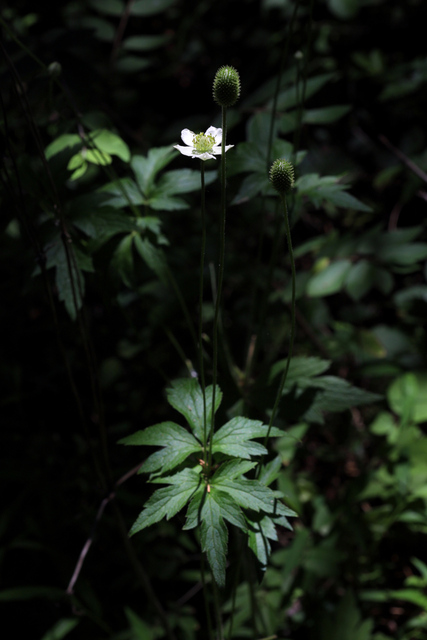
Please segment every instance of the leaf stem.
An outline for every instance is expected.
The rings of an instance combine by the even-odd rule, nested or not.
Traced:
[[[286,365],[282,375],[269,423],[267,433],[265,438],[264,445],[266,448],[270,433],[278,408],[279,403],[281,399],[283,390],[286,380],[291,360],[295,335],[295,303],[296,275],[295,264],[290,229],[288,212],[285,194],[282,197],[284,219],[285,221],[285,229],[291,265],[292,288],[291,311],[291,330],[287,360]]]
[[[225,244],[226,203],[226,157],[225,153],[226,131],[226,107],[222,107],[222,131],[221,154],[221,218],[220,225],[218,279],[218,285],[215,305],[215,309],[213,329],[213,380],[212,403],[212,411],[210,435],[209,448],[209,467],[212,463],[212,444],[215,422],[215,402],[218,362],[218,330],[224,272]]]
[[[207,445],[207,427],[206,404],[205,379],[203,351],[203,298],[204,272],[206,241],[206,226],[205,203],[205,184],[204,161],[201,161],[201,211],[202,233],[201,245],[200,262],[199,300],[199,333],[198,337],[199,345],[199,371],[203,402],[203,438],[204,458],[206,461]]]

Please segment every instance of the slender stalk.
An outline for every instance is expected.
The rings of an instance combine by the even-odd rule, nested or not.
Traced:
[[[222,621],[221,612],[221,607],[219,599],[218,587],[217,586],[214,578],[212,574],[212,585],[214,600],[214,606],[217,628],[217,640],[224,640]]]
[[[206,226],[205,203],[205,186],[204,161],[201,159],[201,212],[202,232],[200,262],[199,302],[199,333],[198,337],[199,343],[199,371],[203,402],[203,438],[204,458],[206,461],[207,445],[207,428],[206,405],[205,380],[204,366],[203,349],[203,298],[204,272],[206,241]]]
[[[286,380],[291,360],[295,335],[295,302],[296,276],[295,263],[292,245],[288,213],[285,194],[282,197],[284,219],[285,221],[285,229],[291,265],[292,288],[291,309],[291,330],[287,360],[285,368],[282,375],[274,405],[271,415],[266,436],[265,438],[264,445],[266,448],[270,433],[278,408],[279,403],[281,399],[283,390]]]
[[[226,203],[226,158],[225,153],[226,131],[226,107],[222,107],[222,132],[221,155],[221,216],[220,227],[219,250],[219,259],[218,286],[215,304],[215,309],[213,329],[213,380],[212,403],[212,412],[209,447],[209,466],[211,466],[212,460],[212,444],[215,422],[215,400],[217,379],[218,359],[218,330],[224,272],[225,244]]]

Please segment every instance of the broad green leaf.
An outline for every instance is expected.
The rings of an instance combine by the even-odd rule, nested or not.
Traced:
[[[275,492],[263,485],[257,480],[249,480],[243,477],[237,478],[231,480],[226,477],[218,477],[214,474],[211,484],[222,491],[228,493],[238,505],[246,509],[250,509],[257,512],[261,511],[273,515],[293,516],[297,515],[294,511],[284,506],[278,499],[281,494]]]
[[[116,134],[106,129],[101,129],[90,132],[87,137],[89,142],[100,152],[104,155],[115,155],[125,162],[129,162],[130,158],[130,150],[126,143]]]
[[[240,508],[231,497],[214,486],[210,486],[209,495],[219,505],[221,516],[235,526],[245,531],[247,530],[247,523]],[[201,504],[205,499],[208,494],[207,487],[199,489],[193,498],[188,508],[186,516],[185,530],[192,529],[200,524],[202,513]]]
[[[226,493],[218,489],[213,485],[210,489],[211,498],[217,503],[220,509],[221,516],[230,523],[246,532],[247,530],[247,525],[244,516],[238,504]]]
[[[348,113],[351,109],[351,105],[336,105],[322,108],[305,110],[303,113],[303,122],[307,124],[327,124],[335,122]]]
[[[229,175],[232,175],[243,172],[254,172],[265,173],[266,169],[266,160],[261,153],[258,147],[254,144],[250,142],[242,142],[237,145],[237,148],[229,163],[230,167]]]
[[[227,529],[221,514],[221,510],[218,504],[210,493],[206,493],[205,501],[202,508],[201,539],[202,550],[206,553],[214,577],[217,584],[221,587],[225,585],[225,579],[226,559],[228,535]]]
[[[401,266],[412,265],[427,258],[427,243],[409,243],[407,244],[403,244],[396,246],[381,246],[381,243],[377,248],[377,252],[376,254],[378,259],[388,264],[403,265]]]
[[[131,4],[130,14],[136,16],[147,16],[162,12],[174,4],[175,4],[176,0],[136,0]]]
[[[91,258],[80,251],[72,243],[67,243],[66,248],[59,235],[46,251],[47,262],[46,265],[48,269],[52,267],[56,267],[56,274],[55,278],[59,299],[64,302],[67,312],[74,321],[77,315],[77,311],[81,308],[83,302],[84,290],[84,280],[82,270],[93,271]]]
[[[185,417],[192,430],[198,439],[203,443],[204,435],[203,402],[203,397],[201,388],[197,380],[192,377],[187,379],[179,379],[172,382],[171,387],[167,391],[167,396],[169,404]],[[206,415],[207,431],[209,431],[212,417],[212,398],[213,386],[208,386],[205,391],[206,403]],[[215,414],[219,407],[222,399],[222,393],[217,385],[215,397]]]
[[[149,268],[153,270],[161,282],[166,286],[169,282],[169,272],[165,255],[163,251],[159,247],[155,247],[147,238],[142,239],[139,234],[134,235],[135,246],[138,252]]]
[[[334,294],[341,290],[344,284],[352,265],[351,260],[337,260],[330,264],[320,272],[313,275],[308,282],[306,289],[306,294],[311,297],[321,297]]]
[[[313,377],[325,372],[331,366],[331,361],[322,359],[318,357],[297,356],[291,359],[287,376],[287,385],[290,386],[300,379],[305,379]],[[287,364],[287,358],[276,363],[271,369],[269,379],[269,384],[280,373],[284,370]]]
[[[169,196],[158,192],[158,193],[151,191],[151,194],[147,200],[147,204],[153,209],[157,211],[171,211],[188,209],[190,205],[181,198],[177,197]]]
[[[99,150],[95,148],[96,149],[83,149],[82,154],[86,161],[96,165],[102,166],[106,166],[112,163],[112,159],[111,155],[103,151]]]
[[[141,191],[132,179],[128,177],[126,177],[114,181],[103,186],[98,189],[97,193],[105,196],[103,204],[106,206],[110,206],[116,208],[122,208],[131,205],[144,205],[148,203]]]
[[[417,589],[401,589],[399,590],[394,590],[389,592],[390,597],[409,602],[427,611],[427,596],[421,591]]]
[[[133,434],[119,441],[119,444],[132,445],[142,445],[163,446],[162,450],[148,457],[144,464],[139,468],[139,473],[149,473],[157,471],[163,473],[172,469],[182,462],[191,454],[197,452],[201,454],[202,450],[200,444],[193,435],[180,426],[172,422],[163,422]]]
[[[262,466],[258,479],[261,484],[268,486],[279,476],[282,465],[282,459],[280,456],[276,456],[273,460]],[[283,436],[283,432],[281,435]]]
[[[246,516],[249,524],[248,544],[265,570],[271,551],[269,539],[277,541],[278,538],[276,529],[273,521],[270,517],[266,516],[257,519]]]
[[[375,275],[376,269],[374,265],[366,260],[360,260],[360,261],[352,265],[347,275],[345,283],[345,287],[348,293],[355,301],[359,301],[372,287],[375,283]]]
[[[164,518],[168,520],[182,509],[199,487],[201,481],[200,474],[193,470],[187,468],[171,477],[159,479],[159,482],[171,484],[171,486],[166,487],[156,490],[148,501],[130,530],[130,536],[141,530],[148,527]]]
[[[79,20],[79,27],[82,29],[91,29],[94,33],[94,37],[111,45],[114,41],[116,35],[116,31],[114,25],[109,20],[95,16],[83,15]]]
[[[296,83],[292,83],[292,86],[279,93],[277,104],[277,109],[283,111],[298,105],[299,100],[301,93],[301,87],[298,93]],[[305,98],[306,100],[319,91],[321,88],[335,77],[335,73],[329,73],[325,74],[322,74],[308,79],[305,86]],[[267,105],[270,109],[272,106],[272,100],[270,100]]]
[[[128,215],[111,207],[101,207],[96,209],[89,215],[86,213],[72,217],[73,224],[87,235],[98,240],[102,237],[105,241],[109,238],[117,234],[132,231],[138,228],[135,220]]]
[[[89,0],[89,5],[101,13],[108,15],[119,17],[124,13],[125,7],[123,0]]]
[[[323,419],[322,412],[327,411],[335,413],[340,412],[355,406],[376,402],[382,399],[381,395],[369,392],[354,386],[345,380],[334,376],[322,376],[301,384],[301,390],[310,386],[319,390],[310,409],[305,413],[304,418],[305,421],[323,424]]]
[[[320,177],[317,173],[302,175],[296,182],[298,194],[306,196],[313,204],[316,208],[320,208],[325,203],[331,203],[338,207],[349,208],[358,211],[371,211],[371,208],[360,201],[346,191],[346,185],[339,183],[340,178],[333,176],[326,176]]]
[[[126,606],[124,610],[133,634],[132,636],[132,640],[155,640],[156,635],[153,629],[148,626],[146,622],[137,615],[133,610]]]
[[[47,146],[45,150],[45,155],[48,160],[57,154],[66,149],[71,149],[74,147],[83,145],[83,141],[81,137],[76,134],[63,134],[56,139]]]
[[[253,455],[262,455],[268,452],[264,446],[258,443],[254,443],[250,441],[254,438],[258,438],[265,437],[269,428],[260,421],[251,420],[240,416],[231,420],[223,426],[214,434],[212,446],[212,453],[220,452],[228,455],[245,459],[249,459]],[[274,437],[283,435],[283,431],[273,426],[270,431],[270,436]]]
[[[76,169],[80,167],[85,163],[85,158],[84,160],[83,156],[79,153],[73,156],[72,156],[70,160],[67,165],[67,169],[71,171]]]
[[[115,270],[120,276],[124,283],[130,288],[132,288],[133,272],[134,263],[133,258],[132,247],[134,238],[137,237],[133,232],[123,237],[115,249],[111,263],[111,268]]]
[[[156,193],[167,195],[173,195],[192,192],[200,190],[201,184],[200,172],[198,171],[187,169],[179,169],[166,172],[161,177],[156,186]],[[207,171],[205,174],[205,186],[209,185],[217,178],[217,171]]]
[[[183,530],[189,530],[194,528],[198,526],[201,522],[201,510],[202,500],[204,501],[205,497],[207,493],[207,489],[206,485],[201,483],[200,487],[193,495],[188,507],[186,514],[186,521],[183,527]]]
[[[173,160],[178,154],[173,148],[172,146],[154,148],[150,149],[147,156],[133,156],[131,162],[131,166],[134,172],[138,184],[143,193],[148,195],[150,189],[156,177],[157,173]]]
[[[72,618],[63,618],[56,623],[46,634],[44,634],[41,640],[61,640],[71,632],[78,624],[79,620]]]
[[[152,63],[151,59],[147,57],[139,57],[141,56],[126,54],[128,55],[124,55],[118,59],[115,66],[117,70],[123,73],[127,73],[131,74],[140,72],[149,67]]]
[[[427,421],[427,372],[407,372],[395,379],[387,391],[387,398],[391,408],[395,413],[404,419],[409,419],[418,424]]]
[[[223,463],[215,473],[213,479],[214,482],[218,482],[220,479],[228,478],[227,479],[231,480],[237,477],[246,473],[255,467],[257,463],[255,462],[236,460],[232,460],[225,463]]]
[[[138,35],[136,36],[131,36],[127,38],[123,41],[122,47],[126,50],[137,51],[149,51],[156,48],[160,47],[166,44],[170,39],[170,35]]]
[[[83,176],[86,172],[88,168],[89,165],[84,161],[81,165],[80,167],[76,168],[70,176],[69,179],[70,181],[74,181],[78,179]]]

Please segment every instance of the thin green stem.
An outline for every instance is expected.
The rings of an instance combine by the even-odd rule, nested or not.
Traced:
[[[215,309],[213,329],[213,380],[212,403],[212,413],[209,444],[209,467],[212,463],[212,443],[215,424],[215,403],[218,362],[218,330],[224,272],[225,244],[226,203],[226,158],[225,153],[226,131],[226,107],[222,107],[222,132],[221,155],[221,213],[220,230],[219,247],[218,286],[215,304]]]
[[[198,337],[199,343],[199,371],[203,402],[203,439],[204,457],[206,460],[207,446],[207,428],[206,405],[205,380],[203,350],[203,300],[204,278],[205,253],[206,245],[206,226],[205,203],[205,186],[204,161],[201,159],[201,211],[202,233],[201,245],[200,262],[199,300],[199,333]]]
[[[270,433],[278,408],[279,403],[281,399],[289,368],[292,355],[295,336],[295,302],[296,276],[295,263],[292,244],[287,206],[286,201],[286,196],[282,197],[284,220],[285,218],[285,230],[290,258],[292,281],[291,315],[291,330],[287,360],[285,368],[282,375],[273,409],[271,415],[266,436],[265,438],[264,445],[266,448]]]
[[[221,607],[220,603],[219,598],[218,588],[213,575],[212,576],[212,587],[214,599],[214,606],[217,628],[217,640],[224,640],[222,621],[221,612]]]
[[[286,64],[293,27],[297,12],[299,2],[298,0],[295,4],[292,16],[288,26],[288,35],[284,37],[282,53],[280,62],[280,66],[274,95],[270,123],[267,152],[266,156],[267,162],[267,170],[268,172],[271,162],[271,153],[273,142],[274,125],[277,109],[277,102],[284,69]]]

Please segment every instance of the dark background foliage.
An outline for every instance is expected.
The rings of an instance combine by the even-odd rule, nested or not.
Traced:
[[[319,181],[311,191],[301,182],[290,204],[299,280],[296,356],[328,359],[331,374],[383,398],[358,408],[356,401],[336,410],[333,392],[316,419],[309,413],[319,393],[308,372],[289,388],[278,421],[295,439],[282,439],[274,446],[284,462],[279,485],[299,515],[294,532],[280,531],[264,581],[250,597],[247,585],[256,583],[256,563],[247,559],[238,594],[234,637],[403,639],[426,638],[425,491],[426,303],[426,142],[427,74],[422,1],[340,0],[291,2],[286,0],[152,0],[129,2],[95,0],[57,3],[4,2],[1,11],[2,179],[0,244],[2,355],[0,363],[2,512],[0,523],[0,602],[5,629],[9,620],[15,635],[30,638],[87,638],[148,639],[163,636],[162,614],[181,638],[197,638],[206,632],[202,591],[191,591],[199,579],[200,548],[194,536],[182,531],[183,515],[149,529],[127,542],[126,533],[152,491],[140,476],[132,476],[117,487],[116,482],[141,462],[141,453],[115,444],[123,435],[172,417],[163,392],[169,381],[185,374],[197,355],[175,291],[131,249],[121,253],[117,246],[125,235],[89,236],[74,221],[96,216],[95,191],[112,180],[132,175],[128,163],[115,156],[110,167],[91,164],[83,177],[71,181],[67,147],[46,163],[41,152],[62,135],[107,128],[124,141],[133,156],[146,155],[151,149],[178,143],[182,127],[200,132],[221,119],[211,94],[214,74],[223,63],[237,67],[242,81],[241,100],[229,114],[229,179],[228,228],[224,320],[235,368],[222,355],[220,383],[224,392],[223,413],[243,400],[255,417],[263,419],[275,393],[266,385],[273,364],[287,355],[289,264],[282,255],[275,265],[266,321],[252,377],[236,383],[236,369],[243,371],[259,308],[253,301],[254,282],[260,294],[266,281],[275,235],[275,200],[242,190],[243,179],[255,180],[257,174],[241,169],[246,150],[238,144],[251,139],[265,155],[269,107],[284,50],[288,49],[284,72],[308,78],[331,75],[305,103],[312,116],[288,130],[282,121],[277,136],[308,152],[296,171],[300,179],[312,174],[336,178],[363,204],[336,201]],[[198,190],[183,195],[187,210],[142,206],[143,215],[159,218],[145,235],[163,250],[196,324],[200,231]],[[69,281],[60,281],[55,247],[61,246],[63,238],[80,252],[78,266],[84,276],[84,306],[74,320],[62,300],[71,292]],[[329,264],[351,268],[367,259],[370,271],[362,280],[333,280],[331,290],[323,292],[315,277]],[[207,264],[216,260],[218,184],[214,181],[207,189],[208,228]],[[93,542],[71,594],[65,593],[86,540],[93,534]],[[336,105],[350,106],[340,117],[318,112]],[[190,163],[177,155],[169,169],[187,168]],[[230,584],[223,595],[225,618],[230,613]],[[230,541],[231,572],[240,541]],[[304,52],[298,72],[294,55]],[[257,263],[258,238],[265,235]],[[284,105],[279,116],[296,112]]]

